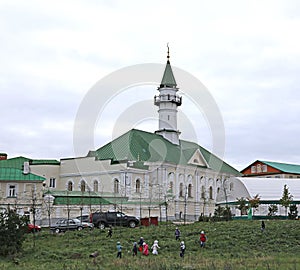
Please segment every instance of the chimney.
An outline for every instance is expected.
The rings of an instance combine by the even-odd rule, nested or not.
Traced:
[[[5,153],[0,153],[0,160],[7,160],[7,154]]]

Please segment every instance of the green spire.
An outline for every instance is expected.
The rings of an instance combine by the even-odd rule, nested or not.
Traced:
[[[168,50],[167,59],[168,59],[167,62],[164,73],[161,83],[160,87],[167,87],[172,88],[177,86],[177,84],[174,76],[173,73],[170,63],[169,58],[170,58],[169,53],[169,46],[167,45]]]

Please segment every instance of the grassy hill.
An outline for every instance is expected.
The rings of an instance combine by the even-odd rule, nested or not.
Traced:
[[[186,248],[186,255],[184,259],[180,258],[180,243],[174,239],[175,224],[165,224],[155,227],[142,227],[134,229],[124,228],[113,228],[113,238],[106,238],[107,232],[96,229],[92,231],[69,232],[57,235],[49,233],[47,229],[36,235],[27,235],[23,248],[23,253],[14,258],[0,258],[0,269],[36,269],[40,270],[47,269],[62,269],[66,270],[85,269],[145,269],[149,270],[170,269],[222,269],[226,270],[241,269],[300,269],[300,221],[284,220],[271,221],[267,220],[265,233],[260,231],[260,221],[203,222],[187,225],[178,226],[181,231],[181,240],[185,240]],[[151,248],[154,240],[158,239],[160,248],[158,256],[151,254],[147,257],[143,256],[133,257],[131,251],[133,242],[138,240],[142,235]],[[206,232],[208,239],[206,249],[200,249],[199,242],[199,234],[202,229]],[[117,259],[116,241],[120,241],[123,247],[123,259]],[[99,251],[99,256],[95,259],[88,257],[93,251]]]

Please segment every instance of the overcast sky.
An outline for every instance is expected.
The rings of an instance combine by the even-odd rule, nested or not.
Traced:
[[[206,87],[216,103],[223,118],[225,131],[224,160],[239,170],[244,168],[257,159],[300,164],[300,101],[300,1],[239,1],[83,1],[32,1],[1,0],[0,5],[0,86],[1,116],[0,152],[8,153],[8,157],[23,156],[33,158],[62,158],[75,156],[73,146],[73,130],[80,104],[99,80],[120,69],[139,64],[156,63],[165,65],[167,46],[169,42],[172,65],[193,75]],[[138,128],[153,132],[158,129],[157,110],[153,104],[153,96],[158,93],[156,84],[149,86],[130,87],[109,100],[99,116],[95,132],[95,150],[115,137],[116,119],[122,119],[122,113],[144,101],[152,101],[153,116],[134,123],[131,128]],[[193,123],[198,143],[212,151],[212,131],[200,109],[193,109],[178,81],[179,93],[183,98],[178,125],[182,139],[193,139],[189,131],[184,128],[186,119]],[[85,149],[83,156],[91,149]]]

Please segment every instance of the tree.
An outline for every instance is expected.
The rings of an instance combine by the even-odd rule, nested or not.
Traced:
[[[275,216],[278,211],[278,206],[275,204],[270,205],[268,208],[268,212],[269,210],[268,216]]]
[[[15,210],[9,208],[0,214],[0,255],[5,256],[9,255],[13,255],[21,251],[23,242],[25,238],[25,233],[27,232],[27,228],[28,218],[25,216],[21,216],[17,214]]]
[[[258,208],[260,201],[260,199],[259,194],[256,194],[253,198],[249,197],[247,199],[249,203],[249,207],[251,208],[255,208],[254,209]]]
[[[224,207],[219,206],[215,209],[214,213],[214,217],[212,218],[216,221],[226,220],[227,221],[231,219],[232,218],[232,214],[230,208],[228,206]]]
[[[292,205],[291,204],[289,208],[289,212],[288,216],[289,214],[289,219],[296,219],[298,215],[298,212],[297,205],[293,204]]]
[[[285,214],[287,217],[287,209],[291,203],[293,199],[293,195],[290,194],[289,189],[286,184],[284,185],[283,194],[279,202],[280,202],[280,206],[281,204],[284,208],[285,206]]]
[[[237,198],[237,205],[238,203],[237,210],[238,208],[241,212],[241,215],[246,215],[247,213],[248,208],[247,201],[244,197],[240,197],[242,198]]]

